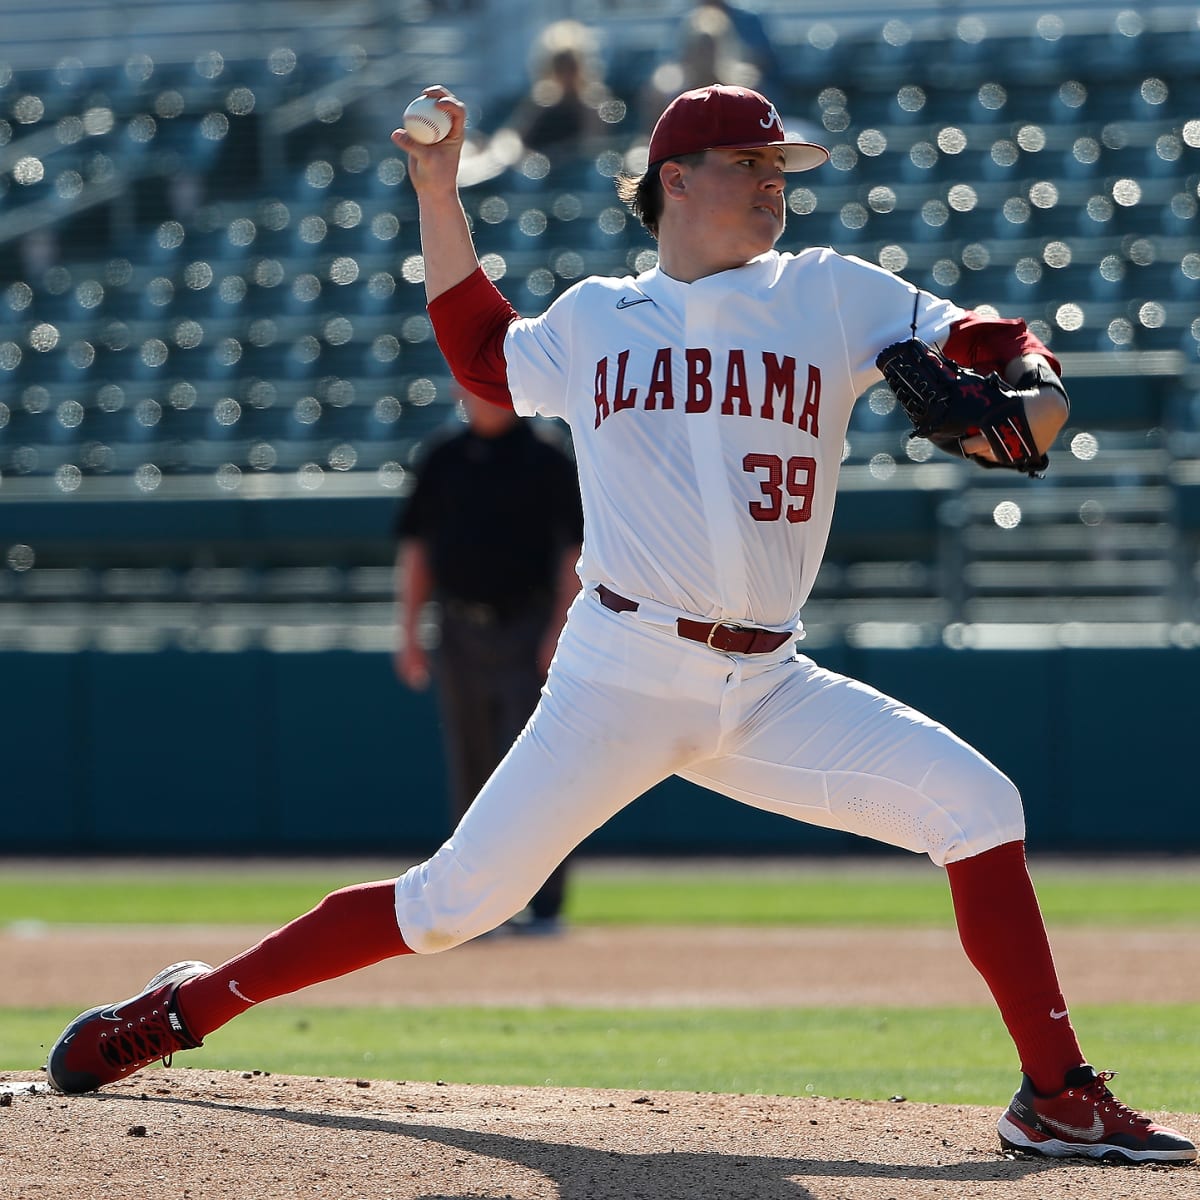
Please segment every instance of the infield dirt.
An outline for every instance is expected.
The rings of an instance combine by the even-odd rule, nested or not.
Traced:
[[[95,1095],[69,1098],[48,1093],[37,1070],[0,1075],[0,1180],[6,1200],[163,1200],[278,1200],[335,1197],[368,1200],[640,1200],[1108,1200],[1196,1200],[1200,1195],[1200,1167],[1115,1167],[1085,1162],[1045,1162],[1002,1155],[994,1131],[1000,1108],[799,1098],[303,1078],[155,1067]],[[302,1003],[680,1005],[991,1004],[949,930],[588,929],[551,939],[494,938],[437,957],[396,960],[301,993]],[[5,931],[0,939],[6,1004],[92,1004],[125,995],[169,960],[191,956],[219,962],[266,931],[249,929],[78,928]],[[1055,931],[1056,954],[1067,993],[1075,1003],[1195,1001],[1200,972],[1200,932]],[[1165,1114],[1170,1123],[1200,1134],[1200,1114]]]

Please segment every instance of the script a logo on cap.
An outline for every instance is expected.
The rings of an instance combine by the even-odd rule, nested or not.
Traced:
[[[782,133],[784,128],[782,120],[773,104],[769,104],[768,109],[767,116],[759,121],[760,126],[764,129],[770,129],[777,126]]]

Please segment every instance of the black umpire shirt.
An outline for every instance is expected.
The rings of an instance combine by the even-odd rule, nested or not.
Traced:
[[[524,419],[498,437],[482,437],[468,427],[433,446],[417,469],[417,486],[396,514],[395,533],[399,539],[416,538],[426,544],[436,597],[442,601],[485,606],[499,619],[515,618],[536,603],[548,603],[556,591],[562,553],[583,539],[583,518],[575,466],[566,453],[537,434],[530,421]]]

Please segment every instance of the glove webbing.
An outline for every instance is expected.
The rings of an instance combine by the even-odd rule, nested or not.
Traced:
[[[910,373],[902,375],[888,376],[888,382],[894,388],[899,383],[907,393],[907,397],[899,397],[902,407],[914,426],[913,435],[927,436],[936,429],[937,424],[944,416],[946,407],[945,396],[927,376],[921,375],[914,379]],[[922,343],[923,347],[928,351],[931,361],[936,361],[948,380],[952,382],[956,380],[957,373],[940,352]],[[884,373],[890,360],[882,358],[877,364]],[[902,357],[898,354],[893,357]]]

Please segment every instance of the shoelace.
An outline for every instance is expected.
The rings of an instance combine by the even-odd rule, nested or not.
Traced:
[[[1128,1121],[1132,1124],[1141,1124],[1148,1127],[1152,1123],[1150,1118],[1130,1108],[1114,1096],[1106,1084],[1115,1077],[1116,1071],[1101,1071],[1096,1074],[1096,1078],[1079,1090],[1080,1096],[1097,1106],[1103,1105],[1110,1106],[1116,1112],[1118,1119]]]
[[[131,1028],[116,1031],[103,1039],[98,1046],[99,1055],[111,1068],[124,1072],[141,1067],[162,1058],[168,1065],[173,1052],[180,1047],[178,1039],[167,1023],[164,1012],[156,1009],[147,1017]]]

